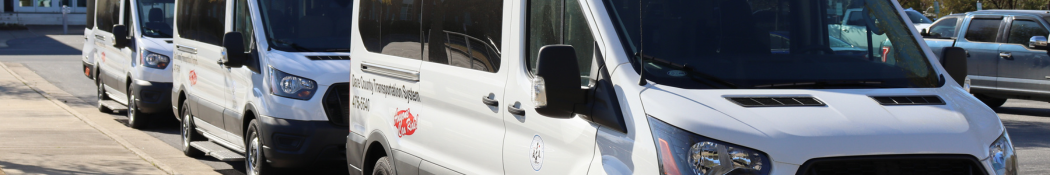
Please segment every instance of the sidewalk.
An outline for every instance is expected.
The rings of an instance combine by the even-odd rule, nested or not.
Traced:
[[[167,174],[135,154],[108,136],[74,115],[65,108],[30,87],[5,66],[0,66],[0,168],[3,173],[13,174]]]

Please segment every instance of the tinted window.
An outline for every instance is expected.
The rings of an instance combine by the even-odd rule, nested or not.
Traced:
[[[1034,21],[1024,20],[1014,20],[1011,25],[1009,34],[1008,43],[1019,44],[1027,46],[1031,37],[1036,36],[1048,37],[1048,31],[1039,23]]]
[[[958,18],[954,17],[952,18],[945,18],[930,26],[929,29],[929,34],[931,37],[942,38],[948,38],[957,36],[957,30]]]
[[[999,19],[981,19],[973,18],[965,34],[965,39],[969,41],[978,42],[995,42],[996,36],[999,29],[1001,20]]]
[[[86,25],[85,27],[89,29],[93,28],[95,24],[95,16],[96,18],[95,9],[95,0],[85,0],[83,1],[87,1],[86,14]]]
[[[352,0],[260,0],[262,20],[262,28],[271,48],[291,52],[345,52],[350,50],[350,31],[352,11]],[[389,3],[402,1],[383,1]]]
[[[130,0],[122,0],[124,5],[123,6],[123,10],[121,13],[121,24],[127,27],[130,27],[131,23],[131,12],[130,7],[131,9],[132,4],[130,4]],[[127,36],[131,36],[133,29],[129,28],[125,28],[127,29]]]
[[[150,37],[171,38],[173,30],[172,26],[173,22],[174,6],[174,0],[138,0],[137,6],[139,15],[138,18],[142,33],[142,35]]]
[[[398,0],[389,4],[383,9],[387,9],[381,21],[382,30],[381,34],[380,53],[407,58],[422,59],[422,49],[420,27],[420,5],[420,0]]]
[[[846,23],[846,25],[862,26],[865,22],[862,14],[861,12],[863,11],[850,11],[849,14],[848,19]]]
[[[194,22],[196,17],[193,5],[196,1],[190,0],[181,0],[177,1],[176,8],[178,10],[176,16],[177,33],[180,37],[185,39],[196,40],[197,36],[197,24]]]
[[[194,10],[196,11],[196,15],[199,15],[199,19],[194,22],[198,23],[197,30],[199,36],[195,39],[198,41],[215,45],[221,45],[223,35],[225,32],[225,18],[226,10],[225,6],[226,4],[224,0],[198,0],[194,5]]]
[[[250,11],[247,4],[246,0],[236,0],[235,5],[234,23],[233,25],[234,31],[240,32],[242,35],[244,46],[245,52],[250,52],[252,47],[254,46],[253,40],[254,36],[253,31]]]
[[[97,6],[98,4],[97,11],[97,17],[96,15],[97,21],[98,29],[103,30],[101,31],[111,32],[115,21],[113,17],[117,15],[113,14],[114,9],[119,9],[114,6],[115,2],[120,2],[117,0],[99,0]]]
[[[502,23],[502,0],[450,0],[446,1],[436,1],[427,4],[423,9],[424,22],[423,20],[422,31],[426,42],[424,49],[426,53],[424,60],[432,62],[449,64],[455,66],[490,72],[498,72],[500,63],[500,50]],[[389,28],[385,24],[384,29]]]
[[[591,63],[593,58],[594,40],[585,17],[577,0],[530,0],[528,25],[529,39],[528,65],[530,69],[534,71],[536,66],[537,56],[540,48],[546,45],[557,44],[571,45],[575,49],[581,77],[589,76]],[[587,83],[586,78],[584,78],[582,83]]]
[[[910,19],[912,23],[918,24],[923,23],[931,23],[934,21],[932,21],[928,18],[922,14],[916,11],[905,11],[907,15]]]
[[[362,42],[368,51],[377,53],[381,52],[382,45],[381,42],[381,26],[380,20],[382,16],[383,6],[378,0],[361,0],[360,8],[360,12],[358,20],[359,26],[359,34],[360,32]]]

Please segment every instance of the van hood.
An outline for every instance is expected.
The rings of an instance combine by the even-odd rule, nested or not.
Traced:
[[[350,56],[349,52],[287,52],[276,50],[271,50],[266,53],[266,59],[271,67],[290,74],[306,78],[311,79],[317,82],[319,86],[327,86],[334,83],[349,82],[350,65],[350,60],[312,60],[307,58],[307,56]]]
[[[970,154],[981,160],[987,157],[987,148],[1003,131],[1003,127],[997,115],[989,108],[958,87],[898,89],[850,89],[828,90],[819,89],[731,90],[692,90],[659,85],[654,85],[640,93],[645,113],[679,128],[707,137],[759,150],[768,154],[773,161],[799,165],[812,158],[867,155],[898,154]],[[763,96],[812,96],[824,102],[827,106],[757,107],[743,107],[725,98],[738,96],[758,97]],[[883,106],[869,96],[905,96],[909,95],[937,95],[945,101],[946,105],[909,105]]]

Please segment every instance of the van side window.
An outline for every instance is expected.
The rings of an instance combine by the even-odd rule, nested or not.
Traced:
[[[246,52],[251,52],[251,49],[255,46],[253,41],[254,36],[250,11],[246,0],[235,0],[235,14],[234,21],[233,30],[241,33]]]
[[[98,27],[101,31],[111,32],[114,24],[115,20],[113,20],[114,15],[113,12],[114,9],[120,9],[118,8],[114,8],[113,2],[120,2],[116,0],[99,0],[97,5],[98,5],[97,9]]]
[[[934,24],[929,27],[929,35],[938,38],[948,38],[957,36],[956,28],[958,23],[958,18],[946,18]]]
[[[997,33],[1000,27],[1001,19],[981,19],[975,18],[972,19],[964,37],[966,40],[974,42],[995,42]]]
[[[579,0],[532,0],[529,3],[527,31],[529,40],[527,45],[529,52],[527,53],[529,71],[535,71],[536,58],[540,48],[546,45],[561,44],[572,45],[576,51],[581,77],[585,77],[582,82],[586,83],[586,77],[590,75],[590,69],[593,58],[595,41],[580,6]]]
[[[92,29],[95,25],[95,16],[96,18],[95,9],[95,5],[96,1],[94,0],[86,0],[86,24],[85,28],[90,29]]]
[[[122,20],[121,19],[121,24],[126,26],[128,30],[127,31],[128,35],[126,36],[131,36],[132,31],[134,31],[130,28],[131,26],[131,13],[132,13],[130,9],[133,4],[131,4],[130,0],[123,0],[123,12],[121,12]]]
[[[1040,36],[1047,37],[1049,33],[1046,28],[1038,22],[1033,21],[1029,20],[1014,20],[1011,25],[1007,42],[1013,44],[1019,44],[1027,46],[1031,37],[1036,36]]]
[[[425,61],[447,64],[454,66],[489,72],[498,72],[501,60],[500,48],[502,33],[502,9],[503,1],[497,0],[448,0],[443,2],[427,3],[423,10],[423,26]]]
[[[369,52],[380,53],[382,48],[381,43],[381,26],[380,20],[382,16],[383,4],[376,0],[361,0],[360,5],[360,13],[358,18],[359,28],[362,43]]]
[[[177,9],[179,9],[177,22],[178,34],[183,38],[215,45],[221,45],[222,38],[225,31],[225,21],[226,3],[222,0],[187,0],[183,1],[178,1]]]

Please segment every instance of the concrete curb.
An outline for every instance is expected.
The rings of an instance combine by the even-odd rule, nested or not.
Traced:
[[[98,131],[109,137],[125,148],[162,171],[169,174],[173,174],[192,173],[192,174],[205,173],[200,171],[180,172],[175,170],[173,166],[169,165],[163,161],[157,159],[150,155],[145,151],[136,146],[120,135],[103,126],[64,103],[54,96],[51,95],[52,92],[45,92],[42,88],[38,87],[32,86],[30,81],[28,81],[8,66],[7,63],[2,63],[0,66],[6,70],[16,78],[31,89],[45,97],[52,103],[66,111]],[[127,132],[138,132],[144,135],[146,134],[140,131],[132,129]],[[212,173],[216,173],[205,165],[201,164],[209,169]],[[191,165],[179,165],[182,166],[193,166]],[[1,171],[0,175],[4,175]],[[45,79],[44,83],[47,83]],[[160,142],[158,139],[156,142]]]

